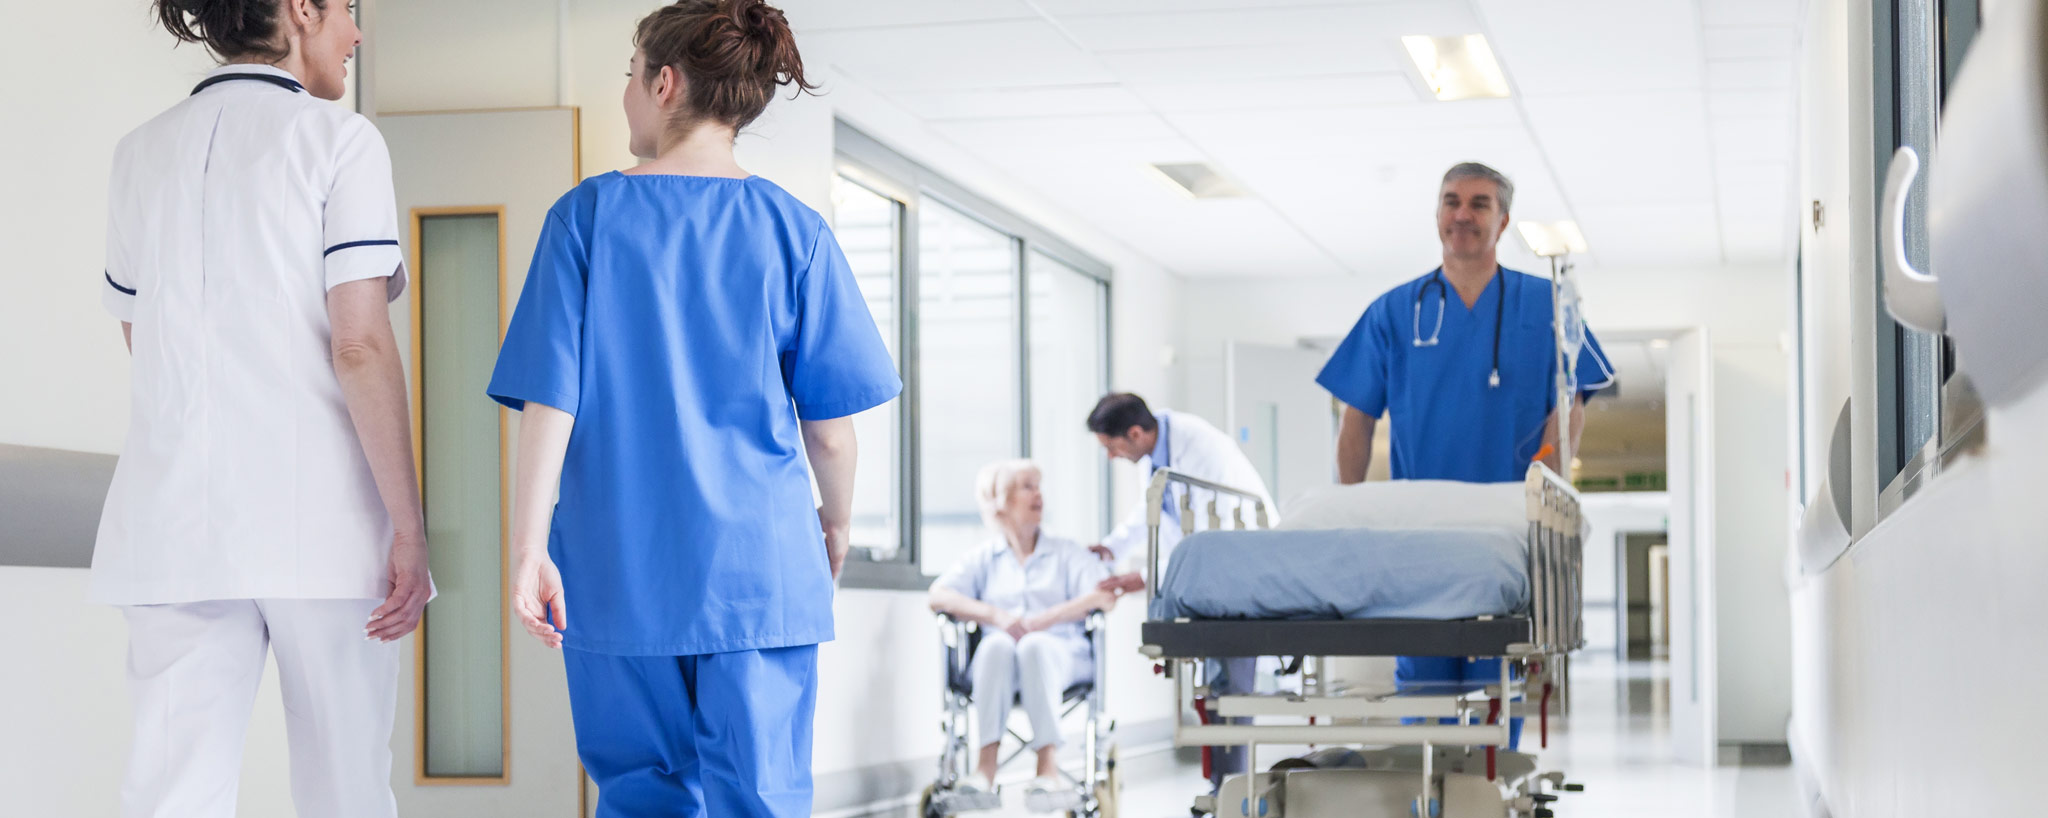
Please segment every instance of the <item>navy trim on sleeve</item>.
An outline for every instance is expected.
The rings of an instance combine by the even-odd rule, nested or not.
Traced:
[[[103,271],[107,282],[112,288],[121,293],[126,295],[133,296],[137,295],[137,290],[123,286],[112,279],[110,271]]]
[[[365,246],[398,246],[398,241],[394,239],[383,239],[381,240],[366,240],[347,242],[335,245],[326,249],[322,257],[330,255],[341,250]]]

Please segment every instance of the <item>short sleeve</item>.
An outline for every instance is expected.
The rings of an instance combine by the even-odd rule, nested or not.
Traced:
[[[958,560],[934,581],[933,587],[947,589],[977,600],[982,598],[986,580],[986,561],[982,557],[984,549],[977,549]]]
[[[581,383],[582,340],[588,268],[582,239],[556,212],[549,212],[488,387],[490,397],[511,409],[523,411],[529,400],[575,415],[578,409]]]
[[[1385,321],[1384,297],[1368,308],[1320,372],[1316,382],[1339,400],[1373,418],[1382,415],[1386,409],[1389,366],[1389,329]]]
[[[1585,342],[1579,353],[1576,369],[1580,400],[1589,399],[1600,392],[1611,388],[1617,383],[1614,368],[1591,330],[1586,329]]]
[[[133,323],[138,293],[129,256],[123,243],[117,216],[110,211],[108,223],[104,276],[104,282],[101,286],[102,304],[109,313],[122,322]]]
[[[780,357],[783,380],[802,420],[822,420],[848,416],[885,403],[901,391],[900,379],[843,253],[829,229],[821,224],[805,268],[796,280],[796,327]]]
[[[388,276],[387,298],[394,301],[405,289],[407,278],[399,242],[391,163],[386,144],[374,126],[358,115],[348,118],[337,141],[334,178],[327,197],[324,212],[325,247],[322,255],[327,289],[352,281]]]

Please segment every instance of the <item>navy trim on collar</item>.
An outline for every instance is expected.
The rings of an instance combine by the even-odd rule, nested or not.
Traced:
[[[393,239],[382,239],[380,240],[366,240],[347,242],[335,245],[326,249],[322,256],[330,255],[338,251],[355,247],[370,246],[397,246],[398,242]]]
[[[239,80],[252,80],[270,83],[297,93],[304,90],[303,85],[294,79],[271,74],[246,72],[216,75],[205,79],[196,86],[191,93],[195,95],[211,86],[225,82]]]
[[[123,294],[131,296],[137,295],[137,290],[123,286],[112,279],[110,271],[104,271],[106,279],[109,285],[117,291]]]

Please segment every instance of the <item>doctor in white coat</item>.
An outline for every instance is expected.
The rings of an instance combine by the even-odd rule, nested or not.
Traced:
[[[1208,422],[1190,413],[1150,409],[1138,395],[1116,392],[1101,399],[1086,422],[1110,456],[1140,464],[1141,501],[1124,523],[1091,550],[1119,563],[1118,573],[1102,581],[1099,587],[1120,594],[1144,589],[1149,505],[1142,499],[1155,472],[1165,468],[1223,486],[1254,492],[1266,503],[1269,524],[1278,525],[1278,511],[1263,480],[1235,442]],[[1213,696],[1249,692],[1255,689],[1256,657],[1207,661],[1205,675]],[[1162,577],[1171,552],[1182,538],[1176,491],[1162,499],[1163,510],[1159,555]],[[1209,767],[1212,788],[1217,788],[1225,777],[1244,772],[1246,761],[1242,747],[1204,748],[1211,755]],[[1210,491],[1194,490],[1191,499],[1196,514],[1206,515]],[[1232,498],[1218,498],[1218,513],[1227,521],[1241,502]],[[1249,525],[1253,510],[1244,509]]]
[[[401,637],[416,627],[432,591],[411,443],[405,383],[386,304],[405,289],[390,163],[382,138],[368,120],[335,103],[359,35],[346,0],[154,0],[158,19],[180,41],[202,43],[225,63],[164,112],[120,140],[113,162],[102,301],[121,325],[131,348],[129,428],[98,529],[89,596],[120,607],[129,626],[128,670],[135,728],[121,797],[123,816],[234,817],[243,745],[267,654],[276,658],[289,741],[291,788],[300,818],[392,818],[391,747]]]
[[[1239,448],[1224,432],[1194,414],[1163,409],[1153,410],[1137,394],[1115,393],[1101,399],[1088,418],[1088,426],[1111,457],[1139,464],[1141,500],[1124,522],[1090,550],[1118,564],[1118,573],[1103,582],[1102,588],[1126,593],[1143,588],[1147,554],[1147,506],[1142,500],[1156,471],[1164,468],[1225,486],[1256,492],[1266,503],[1269,524],[1278,524],[1278,511],[1259,473]],[[1178,486],[1163,502],[1159,565],[1163,573],[1171,551],[1180,539]],[[1218,511],[1227,522],[1239,503],[1234,498],[1219,498]],[[1196,490],[1190,507],[1206,515],[1208,492]],[[1244,508],[1248,524],[1254,511]]]

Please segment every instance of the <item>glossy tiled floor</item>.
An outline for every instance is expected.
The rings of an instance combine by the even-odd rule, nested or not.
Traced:
[[[1555,805],[1558,818],[1800,818],[1794,774],[1788,767],[1691,767],[1674,762],[1669,752],[1663,702],[1669,688],[1663,665],[1580,658],[1574,665],[1579,710],[1563,728],[1554,727],[1552,746],[1543,756],[1545,769],[1563,769],[1588,788]],[[1154,773],[1129,779],[1123,799],[1123,815],[1141,818],[1183,818],[1193,795],[1204,786],[1196,767],[1153,763]],[[1025,816],[1020,797],[1014,797],[1006,810],[980,814],[994,816]]]

